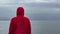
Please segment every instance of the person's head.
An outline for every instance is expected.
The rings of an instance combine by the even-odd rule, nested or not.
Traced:
[[[17,16],[24,16],[24,8],[22,7],[18,7],[17,10]]]

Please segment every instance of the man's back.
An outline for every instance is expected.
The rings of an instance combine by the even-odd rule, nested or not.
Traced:
[[[29,19],[26,17],[24,17],[24,9],[21,7],[20,6],[17,10],[17,16],[13,18],[12,19],[10,23],[9,34],[31,34],[31,28]]]

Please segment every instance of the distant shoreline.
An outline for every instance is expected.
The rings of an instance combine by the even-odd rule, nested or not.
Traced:
[[[60,20],[29,20],[32,21],[60,21]],[[10,19],[0,19],[0,21],[10,21]]]

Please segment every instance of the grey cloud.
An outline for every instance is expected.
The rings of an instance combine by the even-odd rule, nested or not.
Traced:
[[[23,4],[21,4],[20,6],[22,5],[25,8],[25,14],[27,17],[31,18],[31,20],[60,20],[60,16],[59,13],[60,13],[60,10],[54,10],[57,9],[57,8],[60,9],[60,4],[59,3],[23,3]],[[19,6],[19,4],[16,5],[14,4],[15,5],[11,4],[12,6],[10,6],[9,4],[6,4],[9,5],[8,7],[7,6],[6,7],[5,6],[4,7],[2,6],[2,7],[0,7],[0,19],[2,19],[3,16],[3,19],[10,19],[11,17],[15,16],[16,8],[17,8],[17,6]],[[10,6],[10,7],[9,6]],[[56,13],[57,12],[57,13]]]
[[[25,14],[33,20],[60,20],[60,7],[59,3],[31,3],[29,4],[25,4],[25,7],[27,7],[27,13],[29,14]],[[29,11],[30,13],[31,14],[28,13]],[[57,9],[59,10],[56,10]]]
[[[16,8],[17,7],[12,7],[14,6],[10,7],[0,7],[0,20],[5,20],[3,19],[8,20],[14,16],[15,16]]]
[[[25,11],[26,9],[25,13],[32,13],[30,14],[37,13],[38,14],[39,13],[43,13],[41,14],[48,13],[60,13],[60,4],[58,3],[29,3],[31,4],[28,3],[26,4],[24,4],[25,9],[26,7]]]
[[[29,7],[33,7],[44,8],[60,8],[60,3],[27,3],[23,5]]]

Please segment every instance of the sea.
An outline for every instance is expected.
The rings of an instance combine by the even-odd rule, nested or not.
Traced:
[[[31,26],[31,34],[60,34],[60,21],[54,20],[32,20],[31,22],[30,20]],[[0,21],[0,34],[8,34],[9,32],[9,30],[10,20],[5,20],[7,21]]]

